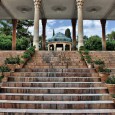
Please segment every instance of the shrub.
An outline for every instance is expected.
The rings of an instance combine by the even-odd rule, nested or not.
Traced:
[[[112,77],[108,77],[108,79],[106,81],[107,84],[115,84],[115,76],[110,76]]]
[[[87,63],[90,63],[88,64],[93,63],[91,59],[87,59],[87,61],[86,59]]]
[[[87,55],[83,57],[87,60],[92,58],[90,57],[92,56]]]
[[[34,52],[35,52],[35,46],[32,46],[27,49],[30,50]]]
[[[10,70],[6,65],[2,65],[1,67],[0,65],[0,72],[9,72]]]
[[[79,51],[84,51],[85,49],[84,45],[83,47],[82,45],[79,49]]]
[[[29,52],[32,56],[35,52],[35,46],[31,46],[33,47],[29,47],[27,50],[27,52]]]
[[[98,71],[100,72],[107,73],[109,74],[111,71],[112,70],[105,68],[101,67],[100,66]]]
[[[6,57],[5,64],[20,64],[20,59],[19,55],[15,57],[9,56],[11,57],[7,58]]]
[[[82,53],[85,55],[89,55],[89,52],[90,51],[86,50]]]
[[[104,65],[105,64],[104,61],[103,61],[100,59],[97,60],[96,61],[95,59],[94,64],[99,65]]]
[[[81,54],[81,60],[84,61],[84,58]]]
[[[111,98],[115,98],[115,94],[110,95],[113,97]]]
[[[25,51],[22,57],[22,58],[26,58],[30,59],[31,58],[31,54],[30,53],[26,51],[26,53]]]
[[[89,50],[96,50],[101,51],[102,49],[102,45],[101,38],[98,36],[91,36],[85,43],[85,48]]]
[[[115,49],[115,40],[108,40],[107,43],[107,50],[110,51],[114,51]]]
[[[4,77],[5,76],[0,76],[0,83]]]

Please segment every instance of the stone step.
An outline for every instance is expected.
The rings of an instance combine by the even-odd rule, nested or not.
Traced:
[[[42,87],[43,88],[38,87],[32,88],[34,87],[1,87],[1,92],[8,93],[37,93],[42,94],[40,93],[45,94],[96,94],[96,93],[100,94],[104,93],[102,94],[108,93],[108,92],[107,88],[103,87],[99,87],[93,88],[95,87],[87,88],[72,88],[68,87],[70,88],[65,87],[61,88],[52,88],[48,87],[50,88]]]
[[[112,100],[112,97],[108,94],[37,94],[33,93],[35,94],[29,93],[0,93],[0,99],[3,100],[23,100],[21,101],[25,100],[28,101],[26,100],[31,101],[94,101],[98,100],[96,101],[103,100]]]
[[[30,61],[32,62],[28,62],[28,65],[39,66],[39,65],[43,66],[47,65],[60,66],[66,66],[68,63],[69,66],[73,66],[71,65],[76,66],[78,65],[79,62],[79,65],[82,65],[86,63],[80,63],[80,61],[76,62],[75,61],[67,62],[55,62],[51,61],[46,63],[45,61],[45,63],[41,61],[42,62],[37,62],[37,59],[36,62]]]
[[[60,109],[62,110],[58,109],[59,110],[55,109],[51,109],[53,110],[47,109],[12,109],[8,108],[6,112],[6,110],[7,109],[3,108],[1,109],[0,110],[0,115],[115,115],[115,109],[88,109],[82,110],[84,109],[78,109],[77,110],[75,109],[70,110],[72,109]]]
[[[3,82],[2,87],[89,87],[87,88],[94,87],[103,87],[106,85],[100,82],[6,82],[8,83],[4,83]]]
[[[10,100],[0,100],[0,108],[10,108],[21,109],[25,108],[26,109],[99,109],[97,108],[104,109],[114,109],[114,102],[112,101],[26,101]]]
[[[98,77],[8,77],[8,81],[21,82],[99,82],[102,80]]]
[[[66,65],[62,66],[64,65],[59,66],[61,65],[57,66],[56,65],[52,67],[52,65],[47,66],[49,65],[41,65],[37,66],[33,65],[26,65],[25,68],[31,68],[29,69],[34,68],[44,68],[42,69],[52,68],[56,69],[63,68],[61,69],[70,68],[87,68],[87,66],[85,65],[81,65],[73,66],[75,65],[71,66],[64,66]]]
[[[87,77],[92,76],[91,73],[82,73],[78,72],[80,73],[72,72],[65,72],[67,73],[63,72],[65,73],[59,72],[15,72],[10,74],[12,75],[10,76],[15,76],[19,77],[17,76],[31,77],[43,77],[41,76],[45,77],[43,76],[48,77],[62,77],[60,76],[67,77],[78,77],[76,76],[83,77]]]
[[[76,68],[61,69],[60,67],[59,69],[53,69],[53,68],[50,68],[49,69],[47,68],[48,69],[32,68],[32,69],[29,69],[29,68],[22,68],[22,69],[17,69],[17,73],[19,71],[19,72],[80,72],[81,73],[82,72],[82,73],[85,73],[86,72],[86,73],[89,73],[91,71],[91,72],[96,69],[88,69],[88,68],[77,68],[77,69]],[[92,71],[91,70],[92,70]]]
[[[0,115],[115,115],[115,109],[88,109],[82,110],[84,109],[78,109],[77,110],[75,109],[70,110],[72,109],[63,109],[59,110],[61,109],[55,110],[57,109],[50,109],[52,110],[48,109],[12,109],[8,108],[6,112],[6,110],[7,109],[3,108],[1,109],[0,110]]]

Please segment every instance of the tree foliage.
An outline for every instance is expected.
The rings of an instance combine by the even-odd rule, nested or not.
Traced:
[[[29,27],[33,26],[33,21],[29,20],[18,20],[17,29],[16,36],[17,34],[17,45],[16,43],[17,47],[16,45],[17,50],[25,50],[29,45],[30,42],[32,44],[33,39],[32,41],[33,36],[32,35],[30,31],[29,33]],[[0,49],[3,50],[11,50],[12,46],[12,20],[1,20],[0,23]]]
[[[85,48],[89,50],[102,50],[102,45],[101,38],[98,36],[91,36],[85,43]]]
[[[107,49],[108,51],[112,51],[115,50],[115,40],[107,40]]]
[[[107,34],[108,41],[109,40],[115,40],[115,31],[113,31],[109,34]]]
[[[65,35],[66,37],[71,38],[71,33],[69,28],[68,27],[65,31]]]
[[[30,31],[29,32],[29,27],[32,27],[33,25],[33,21],[29,20],[19,20],[17,26],[17,38],[22,38],[23,37],[28,38],[28,39],[32,37],[32,35]]]
[[[8,35],[12,35],[12,21],[10,20],[0,20],[0,34]]]
[[[53,37],[55,34],[55,30],[53,28]]]

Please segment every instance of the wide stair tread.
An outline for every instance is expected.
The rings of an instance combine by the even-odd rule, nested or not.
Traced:
[[[52,110],[46,109],[10,109],[8,108],[6,112],[6,109],[2,109],[4,108],[0,109],[0,112],[5,113],[9,112],[10,113],[32,113],[30,114],[34,113],[32,114],[38,113],[35,115],[41,115],[43,113],[50,114],[51,113],[53,115],[56,113],[57,114],[61,114],[61,115],[65,114],[65,115],[69,113],[75,113],[75,115],[78,114],[79,115],[80,113],[83,114],[84,113],[88,115],[91,113],[91,114],[92,115],[92,113],[97,114],[102,113],[102,114],[106,113],[104,114],[110,113],[114,113],[110,115],[114,115],[115,113],[115,109],[84,109],[86,110],[79,109],[75,110],[77,109],[74,110],[68,109],[63,110],[65,109],[58,110],[56,109]]]

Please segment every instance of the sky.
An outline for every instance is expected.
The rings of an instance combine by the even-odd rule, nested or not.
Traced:
[[[55,30],[55,34],[56,33],[60,32],[65,33],[65,31],[68,27],[70,30],[72,34],[72,27],[71,20],[49,20],[47,21],[46,32],[46,37],[47,39],[52,37],[53,33],[53,29]],[[83,21],[84,31],[84,35],[88,36],[89,37],[95,35],[97,35],[101,37],[102,36],[102,32],[101,25],[99,20],[85,20]],[[113,31],[115,31],[115,21],[108,20],[106,23],[106,34],[108,34],[112,32]],[[40,19],[39,24],[39,35],[42,35],[42,24]],[[29,30],[33,35],[33,30],[34,30],[32,26],[31,28],[30,26]],[[78,24],[76,24],[76,32],[78,35],[77,27],[78,29]]]

